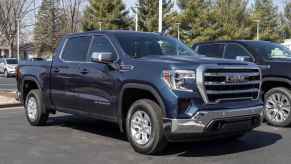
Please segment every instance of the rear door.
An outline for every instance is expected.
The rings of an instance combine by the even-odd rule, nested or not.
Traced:
[[[80,96],[80,110],[85,110],[88,112],[93,113],[102,117],[105,119],[112,119],[114,116],[114,106],[117,100],[115,94],[113,94],[114,90],[114,80],[115,82],[114,75],[119,72],[111,68],[106,64],[98,63],[94,62],[90,62],[91,56],[94,53],[112,53],[117,60],[117,53],[114,48],[109,39],[109,38],[103,35],[95,35],[92,42],[91,47],[88,54],[88,63],[81,63],[79,68],[80,76],[81,77],[76,90]]]
[[[65,41],[65,45],[60,55],[60,56],[54,58],[54,62],[52,66],[51,79],[51,97],[54,104],[58,109],[69,110],[78,110],[79,104],[79,96],[77,92],[80,82],[81,77],[79,69],[80,64],[86,62],[87,58],[87,55],[91,40],[92,36],[80,36],[74,37],[69,38]]]
[[[221,58],[223,57],[224,47],[225,44],[221,43],[215,43],[211,44],[203,44],[196,46],[196,49],[195,49],[198,54],[205,55],[206,57],[217,58]]]

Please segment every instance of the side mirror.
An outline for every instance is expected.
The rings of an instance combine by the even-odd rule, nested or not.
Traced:
[[[114,57],[112,52],[93,52],[91,56],[91,61],[94,62],[108,64],[113,62],[114,61]]]
[[[237,55],[236,60],[240,61],[253,62],[254,62],[252,58],[248,56],[238,56]]]

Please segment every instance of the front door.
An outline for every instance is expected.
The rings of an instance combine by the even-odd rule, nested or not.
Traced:
[[[114,118],[114,113],[113,111],[117,101],[116,94],[113,94],[114,90],[115,82],[114,78],[118,71],[114,70],[107,65],[102,63],[90,62],[91,57],[92,53],[98,53],[102,52],[111,53],[117,56],[117,54],[108,38],[102,35],[95,35],[88,54],[89,63],[81,63],[79,68],[80,76],[81,76],[79,86],[77,91],[80,97],[80,109],[85,108],[88,112],[93,113],[102,117],[110,119]]]

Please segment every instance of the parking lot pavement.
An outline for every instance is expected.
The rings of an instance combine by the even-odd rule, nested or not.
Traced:
[[[5,90],[11,91],[15,91],[16,89],[16,81],[14,77],[8,78],[2,77],[0,74],[0,91],[4,91],[2,90],[7,91]]]
[[[193,164],[197,164],[201,163],[206,164],[254,164],[272,164],[276,163],[281,164],[290,163],[291,159],[291,129],[285,128],[277,128],[264,125],[237,141],[229,142],[202,142],[187,144],[171,144],[164,154],[157,156],[146,156],[134,152],[129,144],[123,134],[119,133],[117,126],[110,123],[84,118],[81,119],[68,115],[59,114],[51,118],[47,126],[39,127],[31,127],[24,118],[24,113],[23,108],[12,108],[8,109],[0,109],[0,164],[10,164],[14,163],[21,164],[47,164],[55,163],[72,164],[90,163],[103,164],[126,164],[130,163],[149,164],[166,163]]]

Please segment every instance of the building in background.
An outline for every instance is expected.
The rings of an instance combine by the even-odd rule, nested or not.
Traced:
[[[0,58],[6,57],[10,57],[11,56],[11,52],[10,48],[5,40],[0,36]]]

